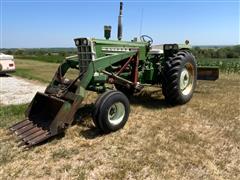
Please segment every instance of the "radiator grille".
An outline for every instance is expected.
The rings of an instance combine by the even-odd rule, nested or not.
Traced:
[[[92,42],[85,38],[78,38],[80,39],[75,39],[75,43],[78,49],[79,68],[80,72],[86,72],[88,68],[90,62],[94,59],[95,59],[95,54],[93,50],[93,46]]]

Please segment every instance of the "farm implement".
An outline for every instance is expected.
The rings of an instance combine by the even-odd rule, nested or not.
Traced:
[[[178,105],[187,103],[192,97],[196,85],[197,79],[206,80],[214,80],[218,79],[219,72],[217,68],[203,67],[197,67],[196,59],[191,52],[191,47],[188,41],[183,44],[176,44],[152,45],[153,41],[151,37],[144,35],[141,36],[139,41],[135,38],[131,41],[122,41],[122,9],[123,5],[121,1],[118,29],[118,40],[110,40],[111,34],[111,26],[104,26],[105,39],[85,38],[79,38],[73,39],[78,50],[78,54],[68,58],[59,66],[51,82],[46,89],[44,93],[37,93],[28,107],[25,113],[26,119],[10,127],[10,131],[15,134],[20,142],[19,145],[26,147],[31,147],[45,140],[62,132],[71,125],[74,121],[76,113],[80,110],[86,108],[82,103],[86,95],[86,91],[93,91],[98,93],[99,95],[92,109],[88,109],[92,116],[95,126],[105,133],[113,132],[123,128],[128,119],[130,108],[128,97],[141,91],[147,85],[159,85],[167,102],[173,105]],[[75,78],[69,79],[66,75],[70,70],[74,70],[78,73]],[[114,89],[108,89],[110,83]]]

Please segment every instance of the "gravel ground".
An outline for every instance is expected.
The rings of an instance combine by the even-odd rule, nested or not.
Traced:
[[[36,82],[23,79],[17,77],[5,76],[0,76],[0,105],[7,105],[18,104],[27,103],[31,101],[37,91],[42,92],[44,92],[46,86]]]

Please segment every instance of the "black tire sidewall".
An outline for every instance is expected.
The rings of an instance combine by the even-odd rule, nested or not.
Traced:
[[[197,67],[196,63],[195,58],[189,51],[185,50],[181,50],[176,54],[172,58],[171,56],[167,62],[166,60],[165,68],[163,72],[162,90],[163,94],[164,95],[167,102],[172,105],[178,105],[187,103],[192,97],[196,86],[197,76]],[[193,83],[191,91],[186,95],[183,94],[180,88],[180,79],[182,71],[189,62],[193,68]]]
[[[194,90],[196,86],[197,76],[197,69],[195,59],[193,55],[189,54],[187,54],[187,56],[183,58],[181,65],[181,67],[178,74],[178,92],[180,100],[181,101],[184,103],[189,101],[192,98]],[[187,64],[190,63],[193,67],[193,74],[194,72],[193,79],[193,83],[191,91],[187,94],[189,95],[184,95],[181,90],[180,87],[180,79],[181,73],[186,64]]]
[[[103,100],[100,106],[97,119],[101,129],[106,133],[108,133],[112,131],[116,131],[122,128],[126,123],[128,119],[130,111],[130,107],[128,99],[122,92],[117,91],[109,94]],[[125,110],[125,114],[122,120],[119,124],[114,125],[108,121],[108,111],[111,106],[115,103],[118,103],[116,102],[121,102],[124,106]]]
[[[92,115],[93,121],[95,125],[97,128],[101,128],[97,118],[99,114],[99,110],[103,99],[107,96],[113,92],[115,92],[114,90],[111,90],[107,91],[100,95],[96,101],[94,107]]]

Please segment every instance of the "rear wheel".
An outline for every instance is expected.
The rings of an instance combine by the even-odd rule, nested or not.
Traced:
[[[194,90],[196,86],[197,76],[197,71],[196,62],[194,57],[190,52],[186,51],[179,51],[176,55],[168,60],[165,65],[164,70],[163,76],[164,78],[162,86],[163,95],[164,95],[166,100],[171,104],[175,105],[180,104],[184,104],[186,103],[192,98]]]
[[[130,108],[129,102],[127,98],[122,92],[118,91],[108,91],[110,92],[106,92],[102,95],[98,99],[95,104],[95,108],[93,114],[93,118],[95,126],[101,129],[103,132],[107,133],[119,130],[120,129],[124,126],[128,119]]]

